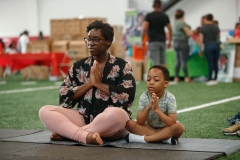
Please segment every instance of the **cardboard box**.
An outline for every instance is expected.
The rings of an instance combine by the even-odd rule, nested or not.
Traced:
[[[143,61],[139,60],[131,60],[130,63],[133,71],[134,77],[136,81],[142,81],[143,79]]]
[[[65,52],[68,50],[68,41],[53,41],[52,44],[52,50],[51,48],[52,52],[62,52],[60,53]]]
[[[81,40],[77,41],[70,41],[69,44],[69,50],[71,51],[75,51],[76,53],[76,57],[79,58],[87,57],[89,54],[87,48],[87,46],[84,40]]]
[[[81,22],[82,22],[81,19],[75,18],[71,19],[67,19],[65,22],[65,34],[68,34],[72,36],[81,36],[81,28],[82,30],[81,25],[82,27]]]
[[[126,57],[126,52],[127,52],[125,48],[122,44],[123,43],[118,41],[119,42],[114,41],[116,42],[113,42],[108,51],[113,55],[117,57],[119,57],[125,59]]]
[[[29,78],[35,80],[48,80],[48,79],[50,72],[50,68],[47,66],[43,66],[34,65],[27,67],[21,70],[22,75],[24,79],[28,79]]]
[[[64,20],[64,31],[65,29],[64,34],[66,34],[69,35],[67,34],[71,35],[71,31],[73,27],[71,21],[71,19],[68,19]]]
[[[78,40],[84,40],[84,37],[79,35],[76,35],[72,36],[72,39],[73,41]]]
[[[115,42],[122,43],[123,39],[123,26],[119,25],[114,25],[112,26],[114,29],[114,40],[113,41]]]
[[[82,26],[81,22],[83,21],[79,20],[81,19],[76,18],[72,19],[72,23],[71,21],[72,25],[72,32],[71,33],[73,36],[78,35],[79,36],[83,36],[81,34]]]
[[[87,35],[87,31],[86,33],[87,27],[88,25],[92,23],[92,22],[96,20],[100,20],[104,22],[105,24],[107,21],[107,19],[102,17],[88,17],[90,18],[85,18],[81,19],[81,29],[82,33],[81,31],[81,36],[86,37]]]
[[[83,37],[87,37],[87,32],[86,29],[87,31],[87,27],[90,23],[90,20],[85,18],[83,19],[81,19],[81,34]]]
[[[148,58],[144,58],[143,63],[143,73],[146,74],[147,74],[147,73],[149,69],[149,63]]]
[[[112,25],[112,26],[114,30],[114,34],[122,34],[123,30],[123,26],[121,25]]]
[[[58,41],[62,39],[62,35],[50,35],[49,40],[54,41]],[[51,42],[50,44],[52,44]]]
[[[50,32],[51,36],[61,35],[65,34],[66,30],[65,32],[65,25],[66,23],[64,19],[55,19],[54,21],[54,19],[50,21]]]
[[[97,19],[98,20],[102,20],[105,24],[107,21],[107,19],[102,17],[92,17],[88,18],[85,18],[81,19],[77,18],[67,19],[52,19],[50,22],[50,34],[53,40],[72,40],[74,36],[75,37],[86,37],[87,35],[87,31],[86,33],[87,27],[88,25]],[[65,36],[68,35],[67,37]]]
[[[72,35],[68,34],[65,34],[61,36],[60,40],[67,41],[73,40],[72,39]]]
[[[32,41],[31,46],[31,52],[49,52],[50,51],[49,48],[50,47],[49,42],[48,40],[34,40],[36,41]]]
[[[240,67],[240,59],[235,59],[234,66],[235,67]]]

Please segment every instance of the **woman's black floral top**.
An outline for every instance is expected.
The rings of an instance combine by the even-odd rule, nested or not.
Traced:
[[[102,83],[109,84],[110,96],[107,95],[95,87],[94,87],[77,99],[73,100],[72,98],[75,92],[79,86],[89,81],[90,75],[91,66],[93,65],[94,60],[92,56],[82,59],[74,63],[60,87],[60,92],[59,90],[60,98],[60,106],[67,108],[73,108],[78,102],[78,109],[79,113],[83,115],[85,120],[86,124],[90,123],[98,114],[102,112],[108,107],[118,107],[123,108],[130,116],[131,114],[129,108],[132,104],[135,96],[136,87],[135,78],[134,80],[132,69],[129,63],[122,59],[109,54],[109,58],[106,64],[103,72]]]

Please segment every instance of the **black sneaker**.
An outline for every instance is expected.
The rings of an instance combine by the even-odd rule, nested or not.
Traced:
[[[128,144],[129,142],[129,134],[125,135],[125,140]]]
[[[177,145],[178,141],[173,137],[172,136],[171,141],[172,145]]]

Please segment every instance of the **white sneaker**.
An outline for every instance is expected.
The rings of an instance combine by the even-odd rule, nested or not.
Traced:
[[[215,80],[211,80],[207,82],[206,85],[214,85],[218,84],[218,81]]]

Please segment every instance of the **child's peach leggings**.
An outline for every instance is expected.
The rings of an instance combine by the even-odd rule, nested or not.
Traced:
[[[91,123],[86,125],[83,116],[79,114],[78,110],[62,108],[62,107],[47,105],[41,108],[39,112],[39,116],[41,120],[47,129],[62,136],[79,142],[86,143],[86,137],[89,132],[94,133],[99,133],[102,138],[109,140],[116,140],[123,139],[128,132],[125,128],[126,123],[129,119],[128,114],[123,109],[115,107],[111,107],[107,108],[101,113],[97,116],[94,119]]]

